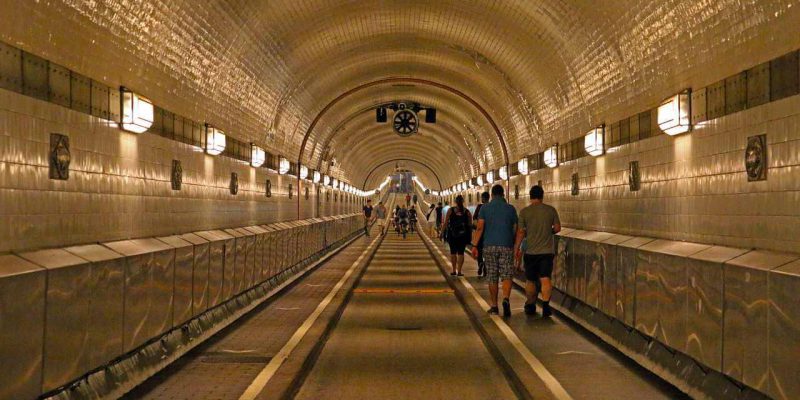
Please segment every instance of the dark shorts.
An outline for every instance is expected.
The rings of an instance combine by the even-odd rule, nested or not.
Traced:
[[[525,254],[524,259],[525,275],[527,280],[537,280],[540,278],[551,278],[553,268],[554,254],[539,254],[535,255]]]
[[[448,239],[448,243],[450,250],[450,255],[464,255],[466,247],[469,241],[465,239],[455,238],[453,239]]]

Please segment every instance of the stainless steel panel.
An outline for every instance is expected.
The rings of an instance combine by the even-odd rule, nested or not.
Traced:
[[[270,225],[259,226],[266,231],[265,238],[264,268],[262,268],[262,280],[266,280],[270,278],[274,275],[276,259],[275,255],[277,246],[278,236],[274,228]]]
[[[723,80],[707,86],[707,117],[709,120],[717,118],[725,115],[725,81]]]
[[[235,241],[233,237],[221,231],[215,231],[224,240],[224,263],[223,286],[222,301],[226,301],[233,297],[235,286]]]
[[[770,66],[769,62],[765,62],[747,70],[747,107],[750,108],[766,103],[770,101]]]
[[[197,236],[209,241],[209,266],[208,289],[208,307],[210,308],[220,304],[223,300],[223,289],[225,281],[225,240],[213,231],[207,231],[203,232],[195,232]]]
[[[124,351],[129,351],[139,346],[149,339],[156,336],[171,327],[172,317],[172,290],[174,269],[173,268],[174,253],[166,244],[154,239],[139,239],[105,243],[106,247],[126,256],[124,304],[124,324],[123,339]]]
[[[688,276],[686,258],[684,257],[661,254],[656,254],[654,258],[655,263],[658,288],[658,328],[656,338],[664,344],[674,349],[685,352],[686,323],[688,310],[687,309]]]
[[[797,363],[800,358],[800,308],[797,297],[800,292],[800,260],[778,268],[769,273],[769,381],[767,394],[776,399],[800,399],[800,368]]]
[[[178,327],[187,321],[192,318],[193,284],[193,273],[194,251],[192,244],[184,240],[177,236],[159,237],[158,239],[174,249],[174,275],[173,298],[173,327]]]
[[[123,353],[123,313],[124,275],[125,261],[122,255],[102,246],[95,244],[68,248],[64,249],[91,262],[91,274],[88,290],[90,294],[89,313],[88,368],[92,369],[107,363]]]
[[[265,257],[267,242],[267,231],[257,226],[250,226],[243,229],[254,235],[253,250],[254,285],[260,284],[264,279]]]
[[[584,301],[589,305],[596,308],[601,308],[603,288],[606,283],[605,275],[606,271],[606,259],[607,248],[601,243],[613,235],[606,232],[589,232],[579,237],[585,242],[587,249],[587,258],[585,263],[586,273],[586,292]]]
[[[760,391],[766,391],[768,378],[768,309],[768,272],[773,269],[793,261],[797,257],[784,254],[760,251],[752,251],[725,263],[724,268],[723,372]]]
[[[47,286],[45,304],[45,320],[43,374],[42,386],[44,391],[50,391],[77,378],[88,369],[89,305],[90,296],[89,285],[91,267],[89,262],[61,249],[51,249],[20,254],[21,257],[47,270]]]
[[[193,244],[193,267],[192,280],[193,284],[192,295],[192,316],[197,316],[208,309],[209,293],[210,248],[211,246],[208,241],[195,234],[184,234],[179,237]]]
[[[567,264],[571,264],[572,248],[572,239],[566,236],[556,236],[556,254],[552,278],[553,282],[552,283],[554,287],[564,291],[566,290],[567,276],[566,278]]]
[[[634,325],[636,329],[643,333],[652,337],[656,337],[658,330],[658,316],[659,288],[657,270],[657,260],[655,260],[655,254],[650,252],[637,250],[636,255],[637,260],[635,274],[635,312]]]
[[[245,290],[252,288],[257,281],[256,272],[256,257],[255,252],[256,240],[256,236],[245,228],[236,228],[235,230],[244,236],[240,239],[244,241],[246,255],[244,272],[245,276],[244,285]]]
[[[746,253],[747,250],[716,246],[695,254],[686,259],[688,283],[687,310],[685,345],[685,353],[701,363],[718,371],[722,371],[723,303],[723,270],[722,263]]]
[[[46,270],[14,255],[0,255],[0,399],[35,399],[41,392],[44,337]]]
[[[225,232],[233,237],[234,251],[232,255],[234,259],[233,286],[231,294],[234,296],[240,293],[246,289],[247,279],[246,269],[247,257],[247,240],[243,235],[234,229],[226,229]]]

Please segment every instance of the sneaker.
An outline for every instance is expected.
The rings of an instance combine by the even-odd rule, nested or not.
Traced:
[[[524,307],[524,312],[528,315],[535,315],[536,313],[536,305],[535,303],[531,303],[529,304],[525,304]]]
[[[542,311],[542,317],[545,318],[552,316],[552,311],[549,305],[549,301],[545,302],[543,302]]]
[[[459,272],[458,274],[457,272],[457,276],[464,276],[463,273]]]
[[[458,274],[455,272],[451,272],[450,274],[451,276],[455,276]]]
[[[499,314],[499,310],[497,306],[492,306],[494,307],[491,307],[487,310],[488,314],[492,314],[497,315]]]
[[[505,298],[502,303],[503,309],[503,316],[505,317],[509,317],[511,316],[511,312],[510,303],[508,298]]]

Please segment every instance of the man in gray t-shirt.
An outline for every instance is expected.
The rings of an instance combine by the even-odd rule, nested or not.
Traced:
[[[555,250],[554,235],[561,230],[561,224],[557,211],[551,206],[543,203],[544,191],[540,186],[536,185],[530,189],[531,204],[520,211],[518,229],[515,244],[515,260],[518,264],[523,257],[522,250],[523,238],[526,246],[524,257],[524,263],[526,279],[526,291],[527,299],[524,311],[528,314],[535,314],[539,286],[541,288],[543,307],[543,318],[551,315],[549,304],[552,287],[551,279]]]

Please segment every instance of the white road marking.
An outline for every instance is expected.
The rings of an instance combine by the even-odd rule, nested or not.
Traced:
[[[307,333],[321,314],[341,289],[344,285],[348,278],[352,275],[356,268],[375,245],[380,235],[376,235],[370,244],[350,267],[338,282],[297,330],[290,339],[255,378],[238,400],[253,400],[259,394]]]
[[[566,351],[562,352],[555,353],[557,354],[555,355],[569,355],[573,354],[588,355],[595,355],[595,353],[580,351]]]
[[[524,344],[514,332],[499,315],[490,315],[491,319],[518,352],[544,383],[557,400],[571,400],[572,398],[566,391],[560,383],[547,369],[543,364]],[[471,295],[481,308],[488,309],[489,305],[464,276],[458,279]],[[426,237],[443,261],[448,262],[448,258],[443,253],[430,239]]]

